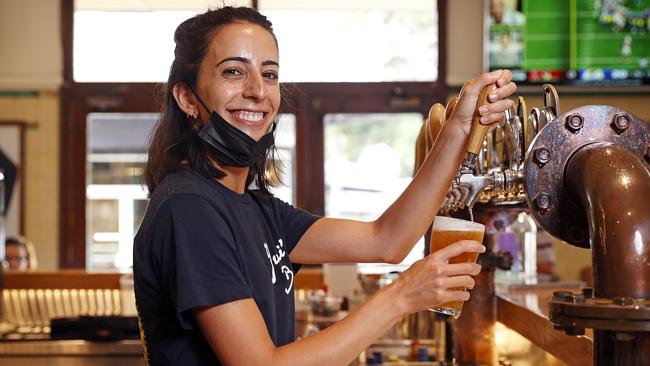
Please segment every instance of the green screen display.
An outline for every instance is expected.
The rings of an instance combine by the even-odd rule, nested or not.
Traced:
[[[488,24],[489,32],[489,69],[512,68],[517,81],[543,82],[550,81],[565,81],[575,83],[602,83],[647,84],[650,79],[649,63],[650,59],[650,0],[488,0],[489,12]]]

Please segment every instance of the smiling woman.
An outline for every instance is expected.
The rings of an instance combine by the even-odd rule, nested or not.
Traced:
[[[259,188],[267,192],[269,184],[265,172],[276,168],[267,164],[266,151],[273,143],[273,136],[269,129],[276,121],[280,104],[279,73],[279,58],[276,40],[269,22],[256,12],[257,18],[241,9],[237,14],[208,13],[213,19],[191,18],[179,26],[174,37],[177,44],[175,52],[177,57],[172,66],[169,78],[166,105],[160,123],[153,136],[145,178],[149,191],[153,192],[160,180],[180,163],[190,165],[206,176],[224,179],[226,185],[240,182],[234,189],[241,194],[254,178]],[[218,24],[218,30],[213,37],[196,37],[197,34],[207,34],[213,28]],[[214,148],[202,153],[202,139]],[[235,168],[226,174],[224,162]],[[226,22],[226,16],[232,16],[235,21]],[[183,150],[187,144],[190,153]]]
[[[201,331],[205,325],[194,313],[199,308],[216,306],[243,299],[261,304],[256,313],[266,319],[261,324],[276,345],[293,341],[293,283],[294,269],[287,255],[307,228],[316,221],[317,217],[296,209],[269,194],[267,173],[273,159],[266,159],[272,151],[280,101],[278,48],[270,23],[253,9],[226,7],[188,19],[179,26],[175,34],[176,50],[167,85],[166,104],[152,138],[144,177],[151,197],[149,208],[135,240],[134,269],[136,295],[149,360],[153,364],[173,364],[182,353],[184,364],[214,364],[223,351],[212,352]],[[254,180],[258,189],[253,191],[248,188]]]
[[[188,115],[198,115],[200,120],[207,120],[207,116],[214,111],[228,120],[228,122],[255,140],[259,140],[267,131],[277,116],[280,103],[279,68],[279,54],[276,40],[265,28],[248,23],[234,23],[223,26],[212,39],[199,68],[199,78],[196,84],[196,92],[187,89],[185,84],[177,84],[174,89],[174,96],[181,109]],[[201,109],[197,99],[199,99],[205,108]]]
[[[178,364],[279,365],[345,365],[403,316],[445,302],[467,300],[470,293],[454,289],[472,287],[480,266],[474,263],[449,264],[449,259],[464,252],[482,252],[486,249],[471,239],[457,242],[414,263],[396,281],[380,290],[341,322],[303,340],[295,341],[294,276],[302,264],[387,262],[399,264],[426,230],[442,201],[460,163],[480,90],[490,84],[498,85],[482,113],[487,124],[500,120],[516,87],[510,82],[511,74],[507,71],[481,75],[463,94],[439,138],[413,180],[383,214],[372,221],[319,217],[291,206],[269,193],[271,155],[281,98],[278,80],[280,65],[278,46],[270,21],[252,8],[225,7],[200,14],[183,22],[175,31],[175,54],[166,88],[166,98],[159,124],[153,133],[144,177],[150,193],[149,206],[134,242],[134,277],[136,297],[148,359],[154,365]]]

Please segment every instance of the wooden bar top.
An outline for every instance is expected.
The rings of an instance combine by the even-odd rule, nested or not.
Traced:
[[[555,329],[548,318],[549,310],[548,302],[554,291],[565,290],[576,292],[580,289],[576,286],[549,285],[539,286],[514,286],[497,288],[497,320],[509,328],[517,332],[544,350],[570,366],[593,365],[593,347],[592,334],[589,328],[585,336],[569,336]]]
[[[83,270],[69,270],[64,270],[24,272],[3,272],[4,281],[3,288],[6,289],[120,289],[120,284],[119,279],[126,273],[112,272],[91,272]]]
[[[6,289],[115,289],[120,289],[120,276],[131,274],[128,272],[97,272],[82,270],[66,269],[64,270],[38,271],[30,272],[5,272],[2,274],[4,282],[2,287]],[[295,279],[294,287],[297,289],[322,289],[324,281],[322,269],[311,267],[300,269]]]

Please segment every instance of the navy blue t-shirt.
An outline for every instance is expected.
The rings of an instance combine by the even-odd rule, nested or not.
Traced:
[[[304,233],[319,217],[296,208],[268,194],[248,190],[243,194],[239,194],[189,168],[166,176],[152,194],[144,220],[135,238],[134,249],[134,274],[136,302],[143,330],[147,356],[150,365],[220,365],[219,361],[203,336],[191,312],[196,307],[218,305],[245,298],[253,298],[264,318],[271,338],[277,347],[292,342],[295,336],[295,323],[293,281],[299,266],[291,263],[288,256]]]

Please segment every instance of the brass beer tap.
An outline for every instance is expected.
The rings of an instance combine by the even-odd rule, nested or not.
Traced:
[[[489,94],[497,88],[493,84],[486,87],[480,92],[472,121],[472,125],[466,146],[466,156],[453,182],[446,200],[444,204],[448,210],[454,211],[467,206],[471,207],[478,197],[479,192],[493,185],[493,178],[488,175],[481,175],[475,174],[477,171],[477,158],[483,147],[483,142],[489,131],[489,126],[480,123],[480,115],[478,111],[479,107],[485,105]],[[466,87],[476,82],[471,80],[463,86],[459,98],[461,98]]]
[[[487,96],[496,87],[492,84],[482,90],[478,100],[466,149],[467,154],[451,186],[446,199],[441,209],[442,214],[472,206],[477,202],[490,202],[498,204],[525,203],[524,170],[524,162],[528,148],[539,131],[559,114],[559,100],[556,89],[547,83],[543,87],[544,95],[544,108],[533,108],[529,114],[524,98],[519,97],[516,106],[507,110],[501,123],[491,133],[488,126],[480,125],[478,108],[487,102]],[[539,161],[545,160],[544,152],[540,152]],[[470,80],[463,88],[472,83]]]

